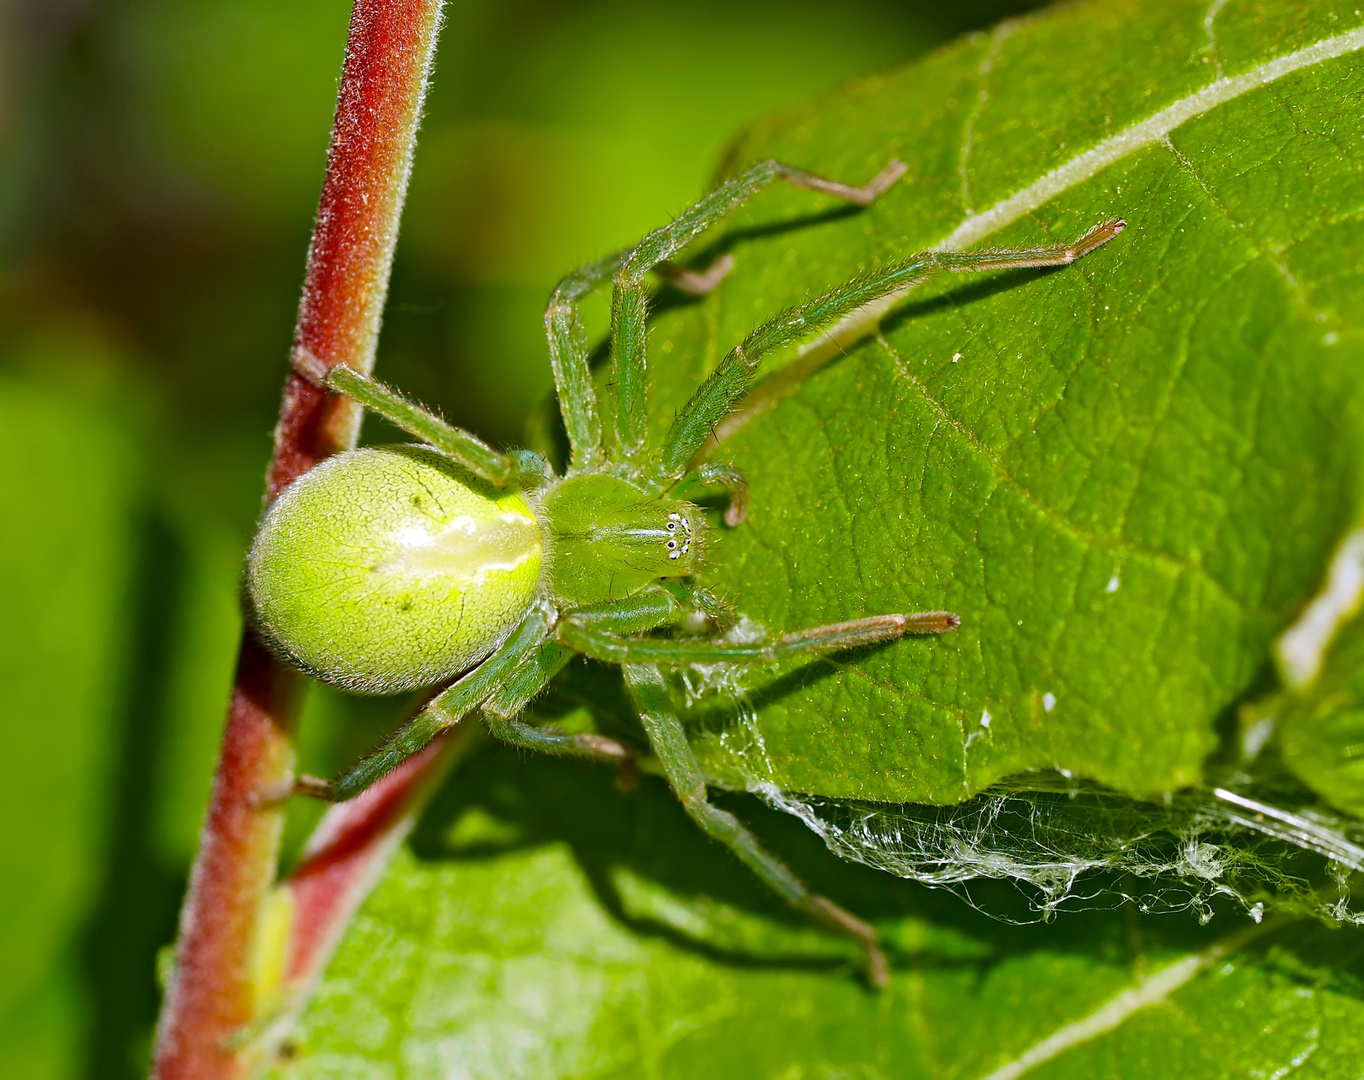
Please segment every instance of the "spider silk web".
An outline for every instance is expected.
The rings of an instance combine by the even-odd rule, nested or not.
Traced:
[[[1364,828],[1352,820],[1320,812],[1302,790],[1251,783],[1178,792],[1160,802],[1145,801],[1057,774],[1031,773],[1020,782],[996,786],[956,805],[888,804],[814,796],[786,790],[777,784],[755,711],[746,700],[733,668],[697,666],[682,675],[679,690],[691,705],[720,696],[730,699],[737,722],[716,735],[727,757],[744,775],[744,788],[771,807],[800,819],[838,857],[931,886],[948,888],[988,914],[1012,922],[1047,921],[1061,911],[1135,904],[1142,913],[1193,910],[1204,923],[1213,917],[1216,900],[1229,901],[1257,921],[1271,911],[1313,915],[1328,922],[1364,925],[1364,908],[1351,897],[1351,877],[1364,870]],[[972,884],[998,879],[1016,885],[1029,900],[1032,918],[1007,915],[972,895]]]

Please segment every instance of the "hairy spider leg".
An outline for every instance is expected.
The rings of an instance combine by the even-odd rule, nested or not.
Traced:
[[[658,455],[656,484],[679,480],[686,475],[691,463],[721,420],[737,406],[749,388],[752,375],[767,353],[828,329],[863,306],[896,293],[905,293],[939,271],[961,272],[1066,265],[1098,248],[1123,230],[1126,222],[1109,218],[1072,243],[1020,249],[986,249],[974,252],[925,252],[832,289],[812,301],[786,311],[756,327],[741,344],[730,351],[683,408],[671,428]]]
[[[510,744],[547,753],[576,755],[618,763],[633,757],[631,750],[617,741],[600,735],[566,733],[550,725],[532,725],[516,719],[518,713],[547,686],[577,652],[549,636],[553,614],[549,604],[541,603],[525,618],[503,646],[433,700],[419,714],[393,734],[379,748],[332,782],[303,776],[296,786],[299,793],[341,802],[358,794],[480,706],[491,735]],[[619,634],[637,634],[681,619],[688,609],[663,586],[653,586],[629,598],[598,608],[589,608],[573,613],[581,623]]]
[[[640,245],[612,253],[565,276],[552,293],[544,319],[556,391],[570,447],[570,468],[583,472],[599,467],[603,461],[602,430],[597,399],[592,383],[586,337],[578,312],[579,301],[588,293],[616,277],[629,267],[627,280],[639,286],[650,269],[683,290],[699,294],[715,286],[732,267],[732,259],[725,255],[702,274],[677,269],[667,260],[685,244],[764,185],[776,179],[866,205],[903,174],[905,165],[894,161],[866,187],[856,188],[821,178],[769,160],[758,164],[721,186],[670,225],[649,235]],[[643,354],[633,354],[621,363],[632,370],[617,374],[618,391],[629,404],[618,409],[630,413],[623,432],[617,427],[623,446],[632,445],[637,431],[643,431]],[[642,345],[645,306],[624,300],[626,323],[621,325],[613,297],[613,354],[619,355],[616,335]]]
[[[621,764],[630,762],[634,754],[619,741],[591,733],[566,733],[553,724],[530,724],[518,719],[518,715],[580,651],[553,639],[546,641],[505,680],[482,705],[484,721],[495,738],[521,748],[559,755],[572,755]],[[575,624],[617,636],[640,634],[659,627],[679,623],[693,609],[713,618],[724,617],[721,604],[707,589],[690,588],[681,599],[675,589],[656,584],[620,601],[574,611],[569,617]]]
[[[624,763],[634,756],[621,742],[597,734],[565,732],[553,724],[530,724],[516,718],[519,713],[578,652],[571,647],[552,639],[543,644],[537,654],[524,663],[483,705],[484,721],[493,735],[504,742],[529,750]],[[580,609],[572,616],[581,622],[620,634],[634,634],[679,621],[685,613],[685,607],[668,589],[655,584],[628,598],[598,607]]]
[[[435,697],[411,720],[389,736],[379,748],[332,781],[300,776],[296,787],[298,793],[340,802],[359,794],[409,757],[425,748],[434,738],[455,725],[492,695],[517,668],[534,657],[550,634],[552,607],[546,602],[537,603],[503,644],[477,666]]]
[[[543,644],[537,654],[524,664],[483,704],[482,714],[485,725],[493,736],[503,742],[523,749],[556,755],[575,756],[626,766],[633,761],[633,751],[622,742],[594,733],[569,733],[552,724],[531,724],[519,719],[518,714],[553,678],[577,654],[571,649],[551,639]]]
[[[855,940],[863,949],[869,981],[876,987],[884,987],[889,981],[889,967],[874,928],[822,895],[813,892],[747,828],[734,815],[708,802],[705,777],[687,740],[685,728],[671,706],[669,695],[657,665],[627,663],[622,670],[651,746],[674,793],[690,817],[707,834],[727,847],[776,893],[794,907]]]
[[[536,655],[519,669],[482,706],[482,717],[490,733],[500,741],[527,750],[563,756],[574,756],[627,766],[633,762],[634,753],[628,746],[614,739],[594,733],[570,733],[552,724],[531,724],[519,719],[519,714],[577,654],[555,640],[544,642]]]
[[[541,604],[527,617],[503,647],[437,697],[411,721],[392,735],[380,748],[333,782],[303,776],[296,787],[300,793],[340,801],[359,793],[479,706],[490,733],[508,744],[543,752],[574,755],[619,763],[633,756],[625,744],[601,735],[565,733],[551,725],[534,725],[515,719],[521,710],[536,697],[578,652],[549,637],[550,612]],[[608,605],[574,612],[578,621],[619,634],[639,633],[679,620],[688,610],[668,589],[655,585],[627,599]],[[704,606],[707,597],[696,598]]]
[[[649,234],[628,252],[614,276],[611,323],[612,382],[616,392],[616,430],[622,456],[628,462],[638,462],[644,454],[647,435],[646,327],[648,300],[645,275],[663,263],[766,185],[779,179],[794,186],[834,196],[859,205],[868,205],[887,189],[907,170],[903,162],[891,161],[869,184],[857,187],[822,178],[773,160],[757,163],[711,192],[673,221]]]
[[[524,663],[483,705],[484,720],[492,734],[504,742],[531,750],[623,763],[633,758],[630,750],[619,742],[596,734],[569,734],[551,724],[529,724],[516,718],[519,713],[575,655],[580,651],[553,639],[544,643],[536,655]],[[678,624],[694,609],[714,619],[723,615],[719,601],[707,590],[696,588],[685,589],[683,599],[676,595],[676,589],[654,584],[627,598],[604,605],[579,609],[567,616],[574,624],[615,636],[641,634],[663,626]]]
[[[505,454],[493,449],[471,432],[448,423],[438,416],[375,378],[339,363],[325,370],[313,370],[311,365],[299,366],[304,375],[331,392],[348,396],[370,411],[382,417],[400,429],[424,441],[480,478],[495,486],[502,487],[515,482],[543,481],[547,467],[539,456],[527,451],[514,454]]]
[[[570,446],[570,470],[588,471],[599,467],[603,461],[601,442],[602,431],[595,391],[593,387],[585,332],[577,310],[582,297],[616,274],[629,251],[622,250],[585,265],[562,279],[553,292],[545,312],[544,320],[557,397]]]
[[[670,495],[677,498],[688,498],[691,491],[696,488],[714,487],[725,492],[729,500],[724,515],[725,525],[735,528],[745,520],[747,511],[748,483],[742,473],[731,463],[720,461],[706,461],[671,488]]]
[[[578,311],[578,304],[585,295],[612,279],[624,264],[632,249],[627,248],[608,255],[565,276],[556,287],[546,308],[544,320],[556,393],[570,446],[570,467],[579,472],[600,467],[603,457],[601,443],[602,429],[589,364],[589,355],[585,334]],[[716,286],[733,267],[733,258],[725,255],[705,271],[697,273],[662,260],[653,268],[660,277],[683,291],[699,295]]]

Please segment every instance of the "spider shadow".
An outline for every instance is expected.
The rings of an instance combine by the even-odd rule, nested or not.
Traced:
[[[597,902],[612,920],[632,933],[736,969],[854,973],[860,966],[856,949],[842,938],[818,927],[771,895],[743,865],[698,829],[660,778],[645,775],[634,790],[622,790],[609,769],[581,761],[538,756],[489,741],[469,759],[435,798],[410,838],[410,848],[420,861],[477,865],[554,846],[566,847]],[[883,925],[902,923],[913,927],[900,941],[894,933],[884,944],[894,967],[938,967],[979,971],[1004,957],[1035,950],[1037,931],[1055,938],[1050,928],[1003,923],[961,902],[957,896],[838,859],[804,825],[747,795],[712,791],[711,801],[737,815],[814,890]],[[977,901],[1027,917],[1028,908],[1015,889],[988,882]],[[495,822],[492,836],[468,838],[465,822]],[[1073,930],[1062,940],[1074,944]]]
[[[728,851],[704,837],[660,779],[646,775],[633,791],[621,791],[609,769],[580,761],[543,757],[491,743],[479,749],[437,796],[414,832],[410,847],[421,861],[475,865],[553,846],[565,847],[603,910],[629,932],[740,969],[852,970],[856,952],[843,940],[819,930],[770,894]],[[1136,939],[1159,940],[1162,948],[1203,948],[1208,938],[1193,914],[1142,917],[1128,904],[1117,919],[1110,910],[1067,911],[1063,919],[1044,924],[1024,893],[1008,882],[985,881],[962,890],[935,889],[837,858],[801,823],[747,795],[714,792],[712,801],[736,814],[813,889],[890,930],[886,947],[895,968],[968,970],[982,976],[995,963],[1042,950],[1101,958],[1131,947]],[[762,689],[764,703],[834,673],[829,665],[807,665]],[[1343,965],[1364,975],[1364,957]],[[1312,947],[1316,955],[1331,956],[1330,943]]]
[[[890,312],[881,319],[882,332],[888,334],[904,324],[952,309],[962,309],[1033,283],[1066,268],[1062,267],[1043,267],[1039,268],[1024,268],[1002,271],[985,278],[978,278],[963,284],[944,288],[937,294],[913,300],[902,301]]]
[[[759,883],[723,850],[703,837],[660,779],[644,776],[633,791],[621,790],[610,769],[584,762],[531,755],[490,742],[442,789],[415,829],[409,844],[416,857],[425,861],[476,864],[554,846],[566,847],[598,903],[615,922],[639,937],[659,940],[718,963],[745,969],[782,968],[818,971],[852,967],[856,952],[831,934],[824,940],[800,917],[768,899]],[[461,839],[462,822],[495,821],[494,838]],[[680,907],[688,913],[685,927],[667,918]],[[695,932],[696,923],[715,925],[719,933],[705,935]],[[664,894],[668,900],[656,906],[649,901]],[[751,948],[755,927],[760,941]]]
[[[835,223],[857,217],[865,211],[865,207],[854,205],[841,205],[825,210],[757,224],[728,229],[698,250],[692,261],[697,268],[705,268],[724,255],[731,254],[741,244],[770,239],[824,225]],[[740,265],[736,263],[735,273],[740,272]]]
[[[920,300],[902,301],[881,322],[884,329],[951,308],[964,307],[1013,290],[1066,269],[1062,266],[1020,268],[996,272],[983,279],[978,278],[968,284],[945,288],[937,294]],[[782,221],[730,230],[700,250],[688,263],[692,268],[702,270],[743,243],[769,238],[858,216],[863,207],[845,206]],[[706,297],[688,294],[674,288],[666,288],[650,306],[651,314],[690,306]],[[916,251],[902,253],[906,259],[921,253]],[[736,266],[734,273],[741,273],[741,266]]]

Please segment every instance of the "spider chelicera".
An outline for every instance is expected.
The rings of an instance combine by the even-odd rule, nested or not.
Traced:
[[[784,900],[861,944],[872,984],[885,984],[888,967],[873,927],[807,887],[733,815],[708,803],[706,784],[660,670],[695,664],[765,664],[951,630],[959,621],[951,612],[888,613],[742,643],[720,633],[730,620],[720,601],[693,582],[706,550],[707,518],[686,496],[709,487],[729,494],[725,525],[736,527],[745,516],[745,483],[732,465],[697,459],[719,422],[739,404],[765,354],[798,339],[808,339],[877,300],[899,295],[939,270],[960,272],[1067,264],[1104,244],[1125,226],[1108,220],[1071,244],[1026,249],[923,253],[852,281],[760,325],[702,382],[658,446],[647,439],[646,318],[651,270],[687,291],[704,292],[729,270],[727,258],[702,274],[679,270],[668,261],[724,215],[774,180],[867,206],[903,176],[905,165],[893,161],[863,188],[831,181],[767,160],[721,185],[667,226],[562,280],[544,315],[551,361],[571,457],[563,477],[533,451],[499,452],[355,369],[296,355],[295,368],[324,389],[347,396],[421,440],[423,444],[366,448],[336,455],[291,484],[265,513],[249,556],[247,586],[256,628],[276,651],[315,677],[357,692],[388,693],[449,683],[375,752],[333,781],[301,778],[297,790],[335,800],[351,798],[476,709],[494,736],[523,748],[623,762],[631,751],[617,740],[525,722],[517,717],[576,654],[620,666],[652,752],[685,810],[707,834],[725,844]],[[609,282],[613,287],[610,339],[616,454],[607,450],[578,305],[586,293]]]

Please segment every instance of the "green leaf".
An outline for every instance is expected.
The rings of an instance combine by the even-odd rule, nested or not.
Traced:
[[[1330,650],[1320,676],[1300,694],[1288,694],[1251,715],[1253,723],[1271,723],[1284,761],[1291,771],[1336,808],[1357,815],[1364,815],[1364,624],[1357,619],[1348,624]]]
[[[1353,1077],[1364,1048],[1364,947],[1357,932],[1222,919],[1200,929],[1190,917],[1124,921],[1105,913],[1071,915],[1053,926],[1008,927],[993,921],[953,897],[831,860],[797,824],[767,810],[757,825],[798,869],[840,901],[876,918],[892,950],[894,980],[883,995],[864,988],[846,944],[809,927],[761,890],[742,867],[700,835],[662,784],[650,780],[631,796],[615,791],[605,770],[488,747],[457,775],[351,928],[275,1078],[370,1077],[824,1077],[981,1077],[1031,1060],[1041,1076],[1263,1077],[1308,1062],[1310,1076]],[[1022,904],[1002,893],[986,898],[996,910],[1018,915]]]
[[[1018,246],[1072,238],[1111,214],[1128,219],[1126,234],[1064,271],[934,281],[883,321],[880,330],[802,381],[769,377],[768,405],[712,452],[739,465],[751,481],[750,517],[719,544],[705,581],[751,619],[775,632],[887,611],[951,609],[963,618],[960,632],[744,683],[752,716],[722,700],[694,716],[702,763],[718,780],[843,798],[953,803],[1026,771],[1056,769],[1141,797],[1200,782],[1225,715],[1257,685],[1273,639],[1306,603],[1359,504],[1361,340],[1364,140],[1358,103],[1364,84],[1362,17],[1350,6],[1159,3],[1090,5],[1000,29],[756,127],[729,155],[732,168],[768,156],[858,182],[896,156],[910,163],[907,177],[870,209],[851,212],[792,189],[760,195],[719,243],[738,260],[733,274],[708,300],[663,314],[653,332],[654,417],[661,430],[717,360],[762,318],[877,265],[934,245]]]
[[[1270,644],[1319,587],[1330,552],[1359,514],[1360,230],[1364,69],[1352,51],[1284,73],[1267,64],[1343,32],[1364,47],[1352,7],[1168,3],[1074,7],[1004,28],[760,125],[732,153],[732,166],[767,155],[858,182],[896,155],[911,163],[907,180],[871,209],[852,213],[802,192],[765,192],[716,245],[736,254],[737,270],[712,297],[660,310],[650,342],[653,421],[660,432],[724,351],[767,315],[870,267],[950,239],[1001,246],[1070,238],[1111,213],[1126,216],[1130,230],[1084,263],[1059,271],[943,281],[925,289],[869,337],[800,382],[771,365],[767,405],[720,448],[753,482],[750,520],[717,545],[707,583],[774,632],[886,610],[950,608],[964,616],[961,633],[802,668],[693,697],[691,721],[706,767],[721,782],[840,799],[956,803],[1025,770],[1063,769],[1139,797],[1198,783],[1236,705],[1265,691]],[[961,885],[971,902],[834,858],[801,823],[740,796],[720,796],[815,888],[876,923],[891,952],[892,986],[879,996],[860,985],[850,947],[796,918],[696,829],[657,779],[623,795],[600,769],[488,748],[463,765],[350,930],[275,1076],[720,1077],[1355,1076],[1364,1046],[1364,949],[1358,932],[1285,921],[1084,912],[1048,925],[1006,925],[1036,917],[1024,898],[997,881]],[[614,728],[631,722],[613,677],[578,664],[541,711]],[[1155,905],[1234,852],[1195,842],[1179,852],[1185,884],[1110,875],[1094,885]],[[1116,797],[1111,817],[1081,807],[1079,839],[1100,854],[1140,804]],[[1182,103],[1208,104],[1157,139],[1111,141]]]

